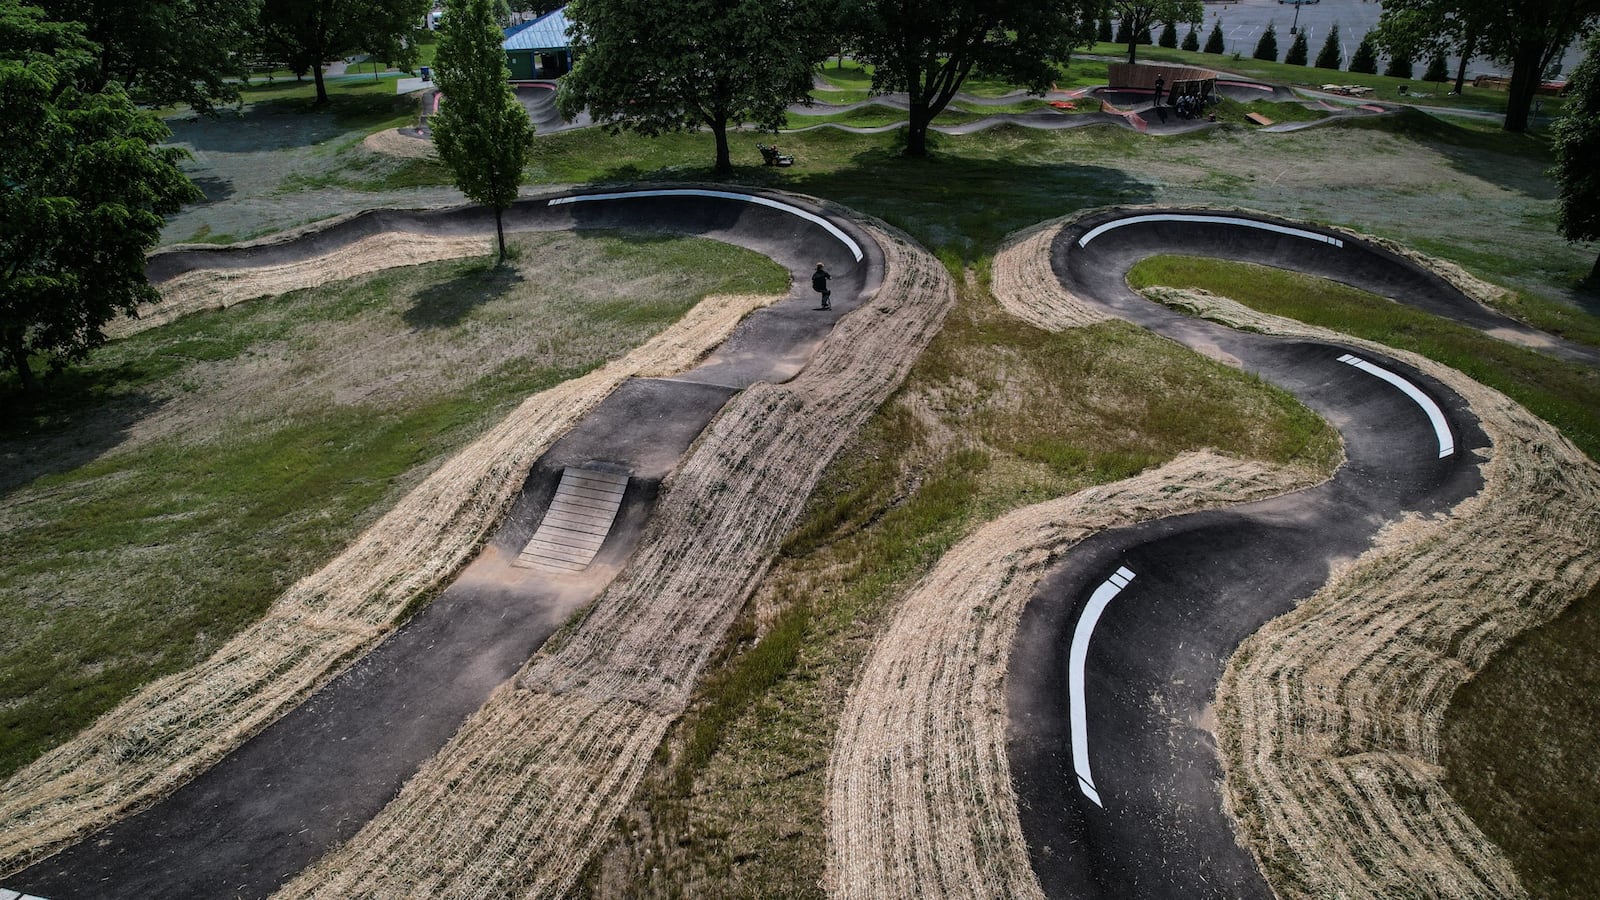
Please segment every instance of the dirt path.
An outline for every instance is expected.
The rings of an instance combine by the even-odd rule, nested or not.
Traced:
[[[1482,492],[1435,520],[1408,518],[1384,530],[1376,546],[1343,569],[1318,593],[1244,642],[1231,660],[1219,689],[1220,737],[1229,803],[1274,889],[1283,896],[1390,896],[1421,891],[1451,896],[1501,897],[1523,894],[1509,863],[1446,791],[1439,763],[1439,725],[1453,692],[1514,635],[1549,620],[1600,580],[1600,532],[1593,517],[1600,504],[1600,469],[1552,428],[1497,392],[1420,356],[1380,348],[1447,384],[1468,400],[1493,442]],[[1198,292],[1160,291],[1159,298],[1234,327],[1373,346]]]
[[[847,702],[829,765],[828,890],[839,897],[1042,897],[1021,830],[1007,755],[1005,678],[1013,636],[1024,608],[1041,578],[1062,553],[1091,533],[1140,521],[1280,494],[1321,479],[1310,471],[1279,468],[1203,452],[1186,454],[1156,471],[1013,512],[989,524],[944,555],[936,569],[911,593],[871,656]],[[1000,263],[996,260],[996,292],[1001,299]]]
[[[147,686],[81,734],[13,775],[0,791],[0,871],[12,871],[56,847],[154,801],[215,762],[299,702],[382,639],[408,607],[433,590],[470,558],[520,487],[532,462],[559,436],[628,377],[669,375],[688,368],[721,342],[749,312],[779,297],[710,297],[649,343],[599,370],[529,398],[509,416],[432,475],[327,566],[290,588],[259,622],[239,634],[202,665]],[[262,270],[258,284],[245,275],[230,279],[224,291],[238,299],[284,288],[282,267]],[[315,265],[297,269],[296,279],[320,277]]]
[[[790,383],[751,387],[728,404],[670,480],[634,561],[584,617],[549,642],[514,681],[507,683],[372,823],[282,891],[284,898],[360,893],[400,896],[560,895],[570,889],[626,804],[669,723],[681,713],[701,669],[764,571],[800,509],[794,498],[807,495],[840,448],[903,378],[953,302],[953,287],[939,262],[901,238],[873,230],[887,257],[885,280],[876,297],[843,320],[805,371]]]

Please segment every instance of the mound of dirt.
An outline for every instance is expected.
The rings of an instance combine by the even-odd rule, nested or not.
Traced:
[[[385,129],[368,135],[362,142],[362,147],[373,153],[405,159],[426,159],[435,160],[439,158],[435,147],[431,140],[404,135],[395,129]]]

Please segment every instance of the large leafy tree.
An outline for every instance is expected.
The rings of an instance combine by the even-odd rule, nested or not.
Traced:
[[[1459,93],[1463,88],[1467,64],[1482,50],[1482,38],[1494,15],[1494,9],[1482,0],[1394,0],[1385,4],[1375,36],[1375,44],[1391,54],[1399,53],[1415,57],[1440,54],[1457,56],[1459,60],[1456,76],[1455,90]]]
[[[814,69],[837,43],[819,29],[824,17],[822,0],[697,0],[673,5],[651,0],[578,0],[568,8],[576,64],[561,86],[557,103],[569,118],[584,109],[612,130],[625,129],[650,136],[705,127],[715,136],[715,171],[725,174],[732,169],[728,129],[744,122],[774,132],[785,124],[787,106],[808,98]]]
[[[1462,62],[1457,74],[1457,90],[1463,84],[1466,60],[1481,53],[1511,68],[1511,80],[1504,129],[1515,132],[1526,131],[1531,106],[1540,84],[1571,42],[1600,21],[1600,0],[1526,0],[1513,4],[1487,0],[1385,0],[1379,28],[1381,46],[1393,55],[1401,53],[1415,58],[1434,51],[1459,56]]]
[[[1504,128],[1510,132],[1526,131],[1533,102],[1541,82],[1576,36],[1593,27],[1600,16],[1600,0],[1525,0],[1521,3],[1504,5],[1494,10],[1481,40],[1488,55],[1511,66],[1511,80]]]
[[[0,368],[15,371],[26,390],[39,387],[31,357],[46,356],[53,370],[81,357],[105,340],[102,327],[119,313],[133,313],[139,304],[160,299],[144,277],[144,252],[157,242],[165,216],[200,193],[175,166],[183,151],[156,146],[171,135],[156,118],[138,109],[116,82],[100,90],[85,89],[95,81],[98,48],[84,38],[80,24],[48,22],[39,9],[22,6],[18,0],[0,0],[0,161]]]
[[[52,19],[84,23],[86,37],[95,45],[94,64],[80,76],[86,89],[98,91],[113,81],[121,82],[137,102],[155,107],[184,102],[200,112],[210,112],[216,104],[234,102],[261,0],[38,0],[33,4],[42,7]]]
[[[975,71],[998,77],[1042,94],[1057,76],[1057,65],[1068,61],[1072,47],[1091,36],[1098,3],[1085,0],[848,0],[844,21],[852,23],[859,58],[873,66],[873,90],[908,92],[910,108],[905,155],[919,157],[927,154],[927,132],[932,121],[956,95],[965,79]]]
[[[1558,161],[1551,171],[1558,185],[1559,202],[1557,223],[1562,236],[1573,242],[1600,242],[1600,33],[1588,39],[1584,59],[1569,76],[1567,99],[1563,112],[1554,129],[1554,146]],[[1600,255],[1598,255],[1588,278],[1591,283],[1600,287]]]
[[[438,70],[437,83],[443,98],[439,113],[430,120],[436,147],[453,174],[457,186],[472,200],[494,207],[500,262],[507,258],[502,213],[515,201],[533,132],[529,117],[510,90],[508,69],[502,46],[502,32],[497,23],[496,0],[451,0],[443,18],[435,65]]]
[[[354,53],[364,53],[409,69],[416,61],[418,40],[425,29],[424,18],[431,8],[431,0],[262,0],[259,23],[259,42],[264,51],[288,62],[293,68],[308,67],[314,74],[318,105],[329,102],[321,66],[328,61]]]
[[[1130,36],[1147,34],[1150,27],[1157,22],[1171,23],[1182,22],[1193,24],[1203,20],[1204,10],[1201,0],[1110,0],[1109,8],[1118,18],[1130,37],[1127,43],[1129,64],[1135,63],[1138,42]]]

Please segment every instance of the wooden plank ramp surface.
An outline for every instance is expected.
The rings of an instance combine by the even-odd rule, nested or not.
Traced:
[[[583,571],[593,560],[609,532],[618,512],[628,480],[627,475],[569,466],[564,471],[548,511],[530,540],[518,556],[516,565],[566,573]]]

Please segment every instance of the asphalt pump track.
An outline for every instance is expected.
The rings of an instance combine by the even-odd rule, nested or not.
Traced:
[[[1052,244],[1052,269],[1067,290],[1117,316],[1257,375],[1289,391],[1340,429],[1348,459],[1327,483],[1270,500],[1165,519],[1095,535],[1075,547],[1044,578],[1025,609],[1012,646],[1007,679],[1007,750],[1031,862],[1047,897],[1272,897],[1271,891],[1224,810],[1212,702],[1227,659],[1244,638],[1324,585],[1335,565],[1369,549],[1379,528],[1407,513],[1442,513],[1482,488],[1477,452],[1489,441],[1461,396],[1401,361],[1337,344],[1243,333],[1170,310],[1129,289],[1125,273],[1151,254],[1176,253],[1249,261],[1326,277],[1486,329],[1530,330],[1468,298],[1439,276],[1384,248],[1338,233],[1266,217],[1201,210],[1142,210],[1097,213],[1064,227]],[[1594,350],[1557,342],[1550,352],[1594,364]]]
[[[570,616],[598,595],[620,570],[638,542],[662,483],[697,436],[735,393],[757,382],[783,382],[798,374],[838,321],[872,295],[884,277],[882,250],[850,220],[800,198],[689,186],[606,193],[577,193],[520,202],[506,212],[507,231],[622,229],[694,235],[747,247],[798,274],[789,298],[749,315],[719,348],[694,369],[668,378],[632,378],[614,391],[535,463],[504,522],[482,551],[437,598],[369,653],[302,704],[167,798],[4,880],[2,888],[48,898],[257,897],[268,895],[376,815],[409,778]],[[244,269],[318,257],[372,235],[391,231],[493,236],[495,220],[481,207],[442,210],[370,212],[288,242],[233,249],[180,250],[152,257],[147,272],[155,283],[195,269]],[[593,551],[592,561],[572,572],[519,562],[563,487],[563,475],[624,485]],[[820,260],[834,277],[832,311],[817,310],[807,275]],[[578,490],[580,505],[598,492]]]
[[[1024,612],[1010,659],[1008,752],[1033,868],[1048,896],[1269,897],[1271,892],[1224,811],[1210,703],[1225,662],[1242,639],[1322,585],[1337,562],[1359,556],[1382,526],[1404,514],[1444,512],[1482,487],[1476,453],[1489,443],[1464,400],[1440,383],[1398,360],[1336,344],[1242,333],[1167,310],[1127,288],[1125,272],[1142,257],[1173,252],[1246,260],[1328,277],[1485,328],[1528,330],[1478,304],[1412,261],[1355,238],[1273,218],[1200,210],[1095,213],[1063,229],[1053,245],[1053,270],[1068,289],[1122,318],[1275,382],[1338,426],[1348,459],[1328,483],[1272,500],[1160,520],[1096,535],[1077,546],[1047,575]],[[823,260],[836,277],[835,312],[814,311],[802,282],[788,301],[755,313],[703,365],[678,377],[628,381],[540,459],[497,536],[442,595],[371,653],[295,710],[173,795],[6,880],[6,887],[49,897],[264,895],[359,828],[565,618],[601,591],[632,551],[664,475],[729,396],[752,383],[796,375],[836,320],[873,291],[882,275],[881,251],[851,222],[796,198],[688,188],[569,196],[519,203],[507,217],[512,230],[645,228],[712,237],[759,251],[798,273]],[[614,522],[588,568],[571,575],[516,568],[512,563],[544,517],[564,473],[574,468],[627,477]],[[486,235],[493,222],[480,209],[375,212],[286,244],[162,254],[150,262],[153,281],[198,268],[243,268],[317,256],[384,230]],[[1593,363],[1593,350],[1557,343],[1552,353]]]

